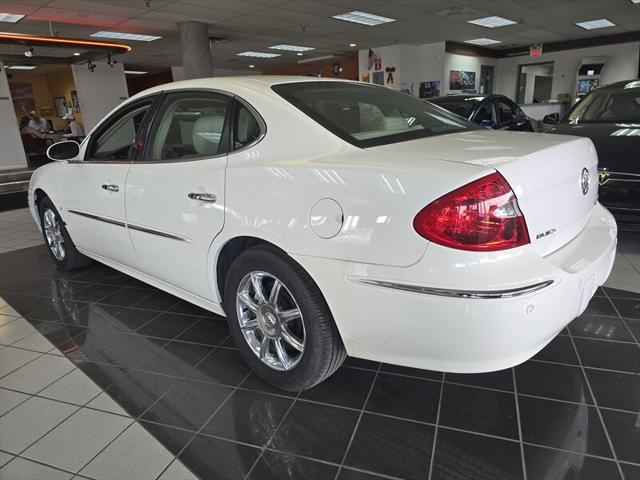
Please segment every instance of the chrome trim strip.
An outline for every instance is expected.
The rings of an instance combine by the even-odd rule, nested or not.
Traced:
[[[126,227],[126,223],[121,221],[84,212],[71,209],[68,210],[68,212],[81,216],[111,224],[123,227]]]
[[[357,280],[363,284],[382,287],[397,290],[409,292],[458,298],[477,299],[494,299],[511,298],[536,292],[549,286],[555,281],[549,280],[528,286],[511,289],[490,291],[467,291],[428,287],[378,280],[365,279],[361,278]]]
[[[128,223],[80,211],[69,209],[68,212],[91,219],[127,228],[138,231],[180,241],[191,243],[189,239],[168,233]]]
[[[190,242],[188,239],[175,235],[168,233],[155,230],[140,226],[131,224],[127,224],[127,227],[134,230],[155,235],[176,240],[186,242]]]

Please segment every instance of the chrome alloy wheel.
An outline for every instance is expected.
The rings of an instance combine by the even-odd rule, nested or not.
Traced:
[[[46,208],[43,214],[44,226],[44,230],[47,242],[50,249],[55,258],[59,261],[63,261],[65,257],[64,238],[61,231],[61,227],[58,218],[53,210],[49,208]]]
[[[243,278],[238,287],[236,297],[236,309],[240,328],[247,343],[258,358],[269,367],[279,371],[287,371],[293,369],[301,360],[304,352],[305,344],[305,329],[302,314],[296,301],[285,285],[276,277],[268,273],[260,271],[256,271],[248,274]]]

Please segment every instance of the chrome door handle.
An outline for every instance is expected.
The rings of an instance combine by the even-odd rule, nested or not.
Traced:
[[[103,189],[112,192],[117,192],[119,191],[119,187],[118,185],[110,184],[102,184],[101,187]]]
[[[193,193],[188,193],[188,197],[191,199],[201,201],[203,202],[214,203],[216,202],[217,198],[215,194],[207,193],[199,193],[191,192]]]

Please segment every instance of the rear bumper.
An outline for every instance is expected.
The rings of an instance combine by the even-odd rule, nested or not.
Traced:
[[[299,256],[293,256],[318,283],[331,309],[349,355],[396,364],[434,370],[469,373],[498,370],[519,364],[534,355],[574,318],[583,312],[598,287],[604,283],[611,270],[616,250],[617,228],[612,215],[599,204],[594,207],[587,225],[579,235],[561,249],[543,258],[529,246],[504,252],[482,253],[458,251],[432,244],[418,263],[408,268],[386,267]],[[395,288],[399,285],[412,288]],[[477,296],[478,292],[490,295]]]

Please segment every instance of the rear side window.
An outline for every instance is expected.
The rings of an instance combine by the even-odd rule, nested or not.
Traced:
[[[211,157],[226,153],[227,146],[224,140],[231,101],[230,97],[221,94],[210,92],[182,92],[167,95],[160,108],[151,127],[148,145],[144,160],[162,161],[186,160]]]
[[[238,100],[236,110],[236,114],[234,124],[234,135],[233,148],[234,150],[242,148],[253,143],[260,138],[262,131],[259,121],[257,119],[251,111]]]
[[[351,144],[363,148],[426,137],[477,129],[478,127],[466,120],[412,96],[383,87],[358,83],[334,81],[309,81],[276,85],[272,87],[274,91],[328,130]]]

